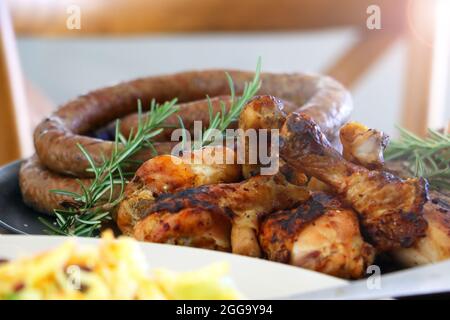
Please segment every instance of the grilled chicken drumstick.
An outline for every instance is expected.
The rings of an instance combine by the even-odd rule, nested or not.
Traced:
[[[375,251],[373,247],[365,242],[361,236],[357,214],[350,208],[345,208],[336,197],[322,192],[314,192],[310,199],[293,209],[280,211],[268,215],[262,219],[259,236],[261,248],[270,260],[287,263],[309,269],[339,277],[356,279],[362,277],[365,273],[367,266],[373,262]]]
[[[268,137],[267,141],[260,141],[259,136],[260,130],[280,129],[284,122],[286,115],[284,109],[284,103],[275,97],[267,95],[262,96],[257,96],[248,102],[240,114],[238,127],[242,130],[242,142],[244,149],[245,162],[242,167],[244,179],[260,174],[261,164],[258,157],[259,155],[260,144],[264,143],[267,150],[270,150],[270,145],[271,139]],[[252,145],[250,143],[250,139],[251,137],[255,139],[256,144]]]
[[[129,235],[133,233],[132,229],[135,224],[141,217],[142,212],[147,208],[151,206],[156,199],[162,194],[175,192],[185,189],[208,184],[239,181],[241,177],[241,166],[235,163],[235,151],[223,147],[218,146],[214,147],[208,147],[188,153],[179,158],[169,155],[164,155],[158,156],[147,161],[138,169],[134,177],[126,187],[125,192],[125,197],[119,206],[116,219],[119,227],[123,233]],[[223,161],[215,161],[216,157],[220,157]]]
[[[313,194],[309,200],[292,209],[275,212],[264,216],[260,226],[259,239],[262,250],[268,259],[286,263],[345,278],[358,278],[364,275],[367,265],[371,264],[374,258],[374,250],[372,246],[364,242],[360,230],[357,215],[351,208],[345,208],[336,197],[322,192]],[[240,115],[239,124],[239,129],[258,129],[281,128],[286,119],[285,109],[281,101],[271,96],[259,96],[250,101],[245,107]],[[280,160],[280,171],[291,183],[303,185],[307,180],[306,176],[299,170]],[[260,173],[260,164],[243,164],[243,176],[251,176]],[[256,150],[249,150],[247,143],[246,146],[247,160],[251,151],[255,152]]]
[[[425,237],[421,238],[411,247],[397,249],[391,252],[395,260],[405,266],[409,267],[442,261],[450,258],[450,205],[443,195],[432,191],[430,194],[430,200],[424,205],[423,215],[428,224]],[[341,128],[340,136],[344,151],[352,150],[353,157],[347,158],[349,153],[344,153],[344,157],[351,162],[355,161],[367,167],[371,166],[374,162],[367,159],[382,159],[383,150],[387,143],[387,136],[382,133],[359,124],[355,123],[350,123]],[[352,141],[356,141],[360,147],[355,149],[355,143]],[[386,137],[383,139],[373,137]],[[383,165],[383,163],[378,161],[378,164]],[[368,145],[372,147],[363,147]],[[383,143],[379,142],[384,139]]]
[[[388,142],[389,137],[382,132],[374,129],[370,129],[360,123],[354,122],[349,122],[340,129],[340,138],[343,148],[343,157],[349,161],[363,166],[369,169],[379,169],[383,167],[384,161],[383,152]]]
[[[309,197],[309,192],[303,188],[290,184],[280,175],[273,176],[256,176],[239,183],[211,185],[188,189],[180,192],[161,196],[153,205],[143,212],[144,218],[137,223],[134,229],[134,235],[136,239],[146,241],[178,244],[229,251],[239,254],[257,257],[261,256],[261,252],[257,238],[259,217],[272,211],[289,208]],[[231,237],[229,232],[231,227]]]
[[[347,161],[335,150],[331,146],[314,121],[307,115],[294,113],[289,115],[281,131],[280,138],[280,155],[289,164],[303,171],[308,175],[315,177],[331,186],[335,192],[342,196],[360,215],[363,229],[368,239],[378,250],[383,251],[412,246],[419,238],[425,235],[427,224],[423,216],[423,206],[427,199],[427,188],[426,181],[422,179],[409,179],[403,180],[389,173],[380,171],[372,171]]]
[[[424,217],[428,224],[425,236],[417,241],[412,247],[406,248],[402,248],[392,251],[391,254],[397,262],[405,266],[409,267],[442,261],[450,258],[450,202],[439,199],[443,196],[431,191],[430,196],[432,200],[427,202],[424,207]]]
[[[280,129],[285,122],[287,113],[292,109],[291,105],[286,107],[286,103],[276,97],[268,95],[263,95],[255,97],[246,104],[240,115],[238,127],[243,130],[242,141],[244,148],[245,163],[241,166],[244,178],[247,178],[261,174],[261,167],[264,167],[258,160],[259,151],[262,143],[266,143],[266,149],[270,150],[271,137],[264,141],[257,141],[257,147],[250,145],[249,141],[251,134],[250,130],[255,130],[257,134],[261,129],[271,130],[269,129]],[[278,162],[279,171],[287,178],[289,182],[298,185],[305,185],[307,182],[307,177],[300,171],[290,166],[277,156],[275,158]],[[255,137],[259,137],[256,133]]]

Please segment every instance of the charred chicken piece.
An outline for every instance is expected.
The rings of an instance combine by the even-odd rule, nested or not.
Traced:
[[[294,108],[289,105],[285,108],[285,103],[275,97],[267,95],[255,96],[251,101],[248,102],[240,114],[238,127],[242,130],[241,142],[244,147],[244,151],[245,161],[242,167],[244,179],[261,174],[261,169],[264,165],[260,162],[258,157],[262,141],[258,141],[258,133],[262,130],[280,129],[285,121],[287,112]],[[307,182],[307,177],[300,171],[288,165],[275,154],[275,158],[278,162],[279,171],[287,178],[289,182],[298,185],[305,185]],[[269,134],[266,143],[266,150],[271,150],[271,142],[272,138]],[[250,146],[250,137],[256,141],[256,145]]]
[[[403,248],[392,251],[391,254],[395,260],[404,266],[409,267],[442,261],[450,258],[450,203],[440,194],[436,192],[431,192],[430,196],[431,200],[426,203],[424,207],[424,217],[428,224],[425,236],[417,241],[411,248]]]
[[[383,167],[384,161],[383,152],[388,142],[389,138],[387,135],[380,131],[374,129],[370,129],[360,123],[354,122],[349,122],[340,129],[340,138],[343,148],[343,155],[346,160],[363,166],[369,169],[379,169]]]
[[[174,194],[167,194],[163,195],[148,209],[143,211],[149,214],[141,220],[135,225],[133,236],[138,240],[150,242],[163,243],[195,247],[223,251],[230,251],[231,247],[230,239],[231,227],[231,216],[228,210],[220,207],[216,204],[208,200],[210,198],[204,190],[207,186],[202,187],[187,189]]]
[[[368,265],[373,262],[375,251],[373,247],[364,241],[361,235],[357,215],[351,208],[345,208],[336,197],[322,192],[314,192],[310,199],[293,209],[280,211],[269,214],[262,219],[259,236],[260,244],[264,252],[270,260],[286,263],[339,277],[355,279],[363,276]]]
[[[260,130],[280,129],[284,122],[286,115],[284,111],[284,104],[278,99],[272,96],[266,95],[262,96],[257,96],[247,103],[240,115],[239,120],[239,127],[242,131],[241,142],[244,147],[245,162],[243,165],[243,175],[245,179],[253,176],[260,175],[261,165],[259,157],[261,145],[264,142],[266,150],[270,150],[270,144],[271,140],[269,135],[267,141],[260,141],[259,135],[262,131]],[[251,139],[253,140],[251,144]]]
[[[177,193],[163,195],[148,209],[144,211],[144,217],[136,225],[134,229],[134,235],[136,239],[146,241],[171,243],[231,251],[235,253],[249,256],[260,257],[261,253],[257,238],[259,227],[258,221],[259,217],[270,212],[291,207],[308,198],[310,193],[303,188],[290,184],[281,176],[256,176],[239,183],[211,185],[188,189]]]
[[[424,179],[409,179],[403,180],[389,173],[380,171],[372,171],[347,161],[335,150],[331,146],[314,121],[307,115],[294,113],[289,115],[281,131],[280,144],[280,155],[287,163],[328,184],[335,192],[339,194],[359,213],[364,232],[368,239],[378,250],[383,251],[412,246],[417,240],[425,235],[427,224],[423,216],[423,207],[427,199],[427,185]]]
[[[430,194],[430,200],[426,202],[423,211],[423,215],[428,224],[425,237],[421,238],[412,246],[408,248],[402,248],[392,251],[391,254],[397,262],[405,266],[409,267],[442,261],[450,258],[450,201],[446,196],[440,193],[432,191]],[[370,148],[365,148],[365,152],[344,153],[344,157],[348,160],[354,162],[359,163],[367,167],[374,163],[366,159],[382,159],[382,154],[385,147],[385,143],[372,143]],[[352,124],[344,126],[341,130],[341,140],[344,150],[352,150],[354,147],[349,129],[355,126]],[[361,124],[355,132],[359,132],[359,137],[369,137],[368,139],[375,134],[378,137],[386,137],[382,132],[374,133],[372,129],[364,128]],[[342,139],[344,127],[345,133],[346,138]],[[358,135],[353,135],[356,139]],[[383,162],[377,162],[381,165]],[[399,172],[401,175],[401,167]]]
[[[158,156],[147,161],[138,169],[134,177],[126,187],[124,199],[119,206],[116,218],[118,226],[123,233],[127,235],[132,234],[133,227],[138,220],[140,220],[142,213],[152,205],[157,198],[163,194],[175,192],[185,189],[208,184],[239,181],[241,177],[241,166],[236,164],[234,151],[230,149],[222,147],[206,147],[206,148],[188,153],[180,157],[165,155]],[[216,157],[220,157],[223,161],[215,161]]]

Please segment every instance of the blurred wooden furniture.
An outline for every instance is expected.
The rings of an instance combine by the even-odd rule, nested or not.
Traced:
[[[16,159],[22,155],[27,154],[32,150],[32,138],[28,129],[29,122],[26,102],[24,93],[25,91],[22,79],[22,75],[19,64],[14,34],[4,2],[0,0],[0,147],[0,164],[6,163]]]
[[[408,14],[408,27],[405,31],[405,37],[407,44],[407,60],[405,80],[405,93],[402,114],[402,123],[405,127],[418,134],[425,134],[428,128],[444,128],[448,120],[445,116],[446,108],[450,108],[446,103],[450,50],[450,0],[434,0],[430,1],[414,0],[409,2],[407,10]]]
[[[411,31],[410,10],[419,3],[419,10],[433,11],[436,0],[296,0],[261,1],[257,0],[154,0],[150,1],[130,0],[76,0],[68,1],[46,0],[9,0],[16,32],[21,35],[36,36],[60,36],[127,35],[158,32],[212,32],[235,31],[278,31],[350,27],[359,31],[360,40],[333,64],[326,72],[351,88],[357,81],[395,41],[402,37],[408,42],[408,64],[406,80],[405,101],[402,118],[402,126],[422,135],[435,117],[430,115],[437,110],[430,107],[430,101],[438,101],[431,98],[437,86],[441,86],[446,83],[441,79],[439,84],[433,83],[434,58],[435,46],[421,44],[419,39]],[[367,20],[370,14],[368,7],[375,4],[380,7],[382,30],[367,30]],[[81,19],[81,30],[72,30],[67,27],[67,18],[80,7]],[[0,90],[20,92],[25,97],[23,88],[6,84],[2,81]],[[18,141],[25,137],[16,137],[20,130],[9,130],[0,127],[1,136],[15,136]],[[13,114],[17,99],[10,101],[11,107],[8,114]],[[3,80],[13,76],[0,70]],[[2,61],[6,63],[4,50],[1,51]],[[430,39],[434,39],[435,30],[433,27]],[[15,45],[11,35],[10,46]],[[21,155],[14,153],[15,158]]]

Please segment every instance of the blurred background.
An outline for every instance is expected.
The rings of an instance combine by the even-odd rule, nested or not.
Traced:
[[[324,73],[335,77],[351,90],[354,100],[353,119],[384,131],[393,136],[397,135],[395,125],[400,125],[420,135],[425,133],[427,127],[442,128],[447,127],[450,116],[449,48],[450,40],[450,0],[282,0],[278,1],[246,0],[71,0],[1,0],[0,95],[1,112],[0,123],[2,150],[0,154],[0,162],[4,163],[29,154],[32,150],[32,128],[54,108],[70,99],[94,89],[137,77],[175,72],[192,69],[227,68],[254,70],[258,55],[262,57],[263,71]]]

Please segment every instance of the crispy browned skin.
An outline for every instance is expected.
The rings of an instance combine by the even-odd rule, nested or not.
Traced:
[[[281,131],[280,154],[283,159],[291,165],[303,171],[308,175],[313,176],[326,183],[345,199],[360,214],[363,230],[369,240],[378,250],[383,251],[412,246],[419,238],[425,235],[427,224],[423,216],[423,206],[427,199],[427,184],[423,179],[411,179],[403,180],[389,173],[381,171],[372,171],[346,161],[338,152],[331,147],[319,128],[310,117],[304,114],[291,114],[288,118]]]
[[[387,135],[380,131],[374,129],[370,129],[360,123],[354,122],[349,122],[340,129],[340,138],[343,148],[343,155],[345,159],[356,164],[359,164],[370,169],[378,169],[383,168],[384,162],[383,152],[388,142],[389,138]]]
[[[147,161],[138,169],[133,179],[127,184],[124,197],[119,206],[116,219],[118,226],[123,233],[128,235],[132,234],[133,227],[146,211],[161,194],[171,193],[198,186],[216,183],[235,182],[241,179],[241,166],[236,164],[234,151],[223,147],[206,147],[206,148],[189,153],[180,158],[169,155],[158,156]],[[229,162],[223,161],[223,164],[213,163],[216,156],[224,159],[228,156]],[[198,160],[194,159],[198,156]]]
[[[221,250],[230,250],[234,253],[258,257],[262,254],[257,240],[258,226],[258,217],[278,209],[288,208],[309,197],[309,193],[303,188],[290,184],[281,176],[256,176],[240,183],[210,185],[189,189],[173,194],[164,195],[152,206],[143,211],[144,218],[137,223],[134,229],[135,239],[154,242],[166,242],[168,238],[171,243],[178,243],[194,245],[193,239],[202,238],[202,243],[229,243],[230,247],[221,246]],[[218,224],[224,224],[223,219],[223,215],[230,221],[226,225],[232,228],[231,235],[226,233],[226,228],[219,228]],[[211,229],[222,231],[218,237],[212,235]]]
[[[291,108],[286,106],[284,102],[273,96],[267,95],[262,95],[254,98],[245,106],[240,115],[238,128],[244,131],[240,141],[244,147],[245,162],[242,167],[243,171],[243,176],[246,178],[260,174],[262,165],[258,160],[259,148],[261,142],[257,139],[257,147],[249,145],[250,134],[255,131],[249,132],[246,130],[256,130],[257,134],[258,130],[265,129],[267,130],[274,129],[280,130],[286,119],[286,115],[291,111]],[[307,181],[307,177],[300,171],[291,167],[282,160],[276,157],[279,162],[278,166],[281,173],[292,183],[298,185],[304,185]],[[266,146],[267,150],[270,150],[271,137],[269,133]]]
[[[258,158],[260,145],[263,141],[260,141],[258,135],[259,130],[280,129],[285,120],[286,112],[284,105],[281,100],[273,96],[266,95],[264,96],[258,96],[254,98],[245,106],[240,115],[238,128],[242,130],[241,142],[244,147],[245,162],[243,165],[243,176],[246,178],[260,174],[260,169],[261,165]],[[266,145],[267,150],[270,150],[270,145],[271,139],[269,130],[267,138]],[[250,145],[250,138],[251,134],[255,140],[256,145]]]
[[[443,199],[440,193],[431,192],[431,200],[426,203],[424,209],[424,217],[428,224],[425,236],[417,241],[411,248],[403,248],[395,250],[391,253],[397,262],[405,266],[409,267],[442,261],[450,258],[450,203]]]
[[[92,138],[84,135],[105,125],[116,119],[136,111],[138,98],[142,100],[144,106],[148,106],[151,99],[161,102],[177,97],[181,103],[202,99],[207,95],[212,97],[229,94],[228,81],[224,74],[225,70],[212,70],[214,71],[187,72],[170,75],[145,78],[94,91],[65,104],[36,128],[34,136],[36,151],[42,164],[55,172],[74,175],[79,177],[89,175],[86,170],[90,165],[77,146],[78,143],[84,146],[96,163],[101,163],[102,155],[109,156],[113,147],[112,142]],[[327,132],[334,133],[348,116],[351,110],[350,94],[338,83],[327,77],[298,74],[266,74],[261,75],[262,85],[260,94],[271,94],[290,101],[303,109],[317,120]],[[253,72],[229,71],[234,81],[237,95],[241,93],[245,83],[253,79]],[[204,117],[204,109],[191,107],[179,115],[191,120]],[[161,143],[156,145],[164,154],[172,147]],[[144,155],[139,156],[148,158],[148,151],[143,151]]]
[[[425,237],[421,238],[412,246],[408,248],[402,248],[394,250],[391,254],[397,262],[405,266],[409,267],[442,261],[450,258],[450,205],[447,198],[443,194],[436,192],[430,192],[430,198],[424,206],[423,215],[428,224]],[[371,147],[362,152],[343,153],[347,160],[358,163],[370,168],[374,162],[367,159],[378,159],[377,166],[383,165],[382,158],[383,151],[387,142],[379,143],[381,137],[386,137],[383,133],[369,129],[362,125],[352,123],[341,130],[341,139],[344,150],[351,150],[355,143],[351,140],[352,136],[356,139],[363,137],[370,139],[374,134],[377,138],[370,143]],[[343,129],[346,128],[344,133],[345,137],[343,140]],[[357,127],[357,130],[348,130]],[[359,134],[352,134],[357,131]]]
[[[356,214],[351,208],[347,208],[334,196],[320,192],[314,192],[309,200],[290,210],[284,210],[269,214],[261,220],[259,238],[261,247],[268,259],[298,266],[339,277],[356,279],[364,276],[367,266],[373,262],[375,249],[364,241],[360,232],[358,219]]]
[[[163,202],[169,206],[164,206],[161,210],[152,214],[143,221],[138,223],[136,227],[134,237],[139,240],[151,242],[172,244],[202,248],[223,251],[230,251],[231,246],[230,242],[231,224],[230,220],[226,213],[222,208],[208,204],[204,206],[200,203],[195,201],[192,202],[188,199],[183,197],[179,199],[170,200],[173,203]]]

